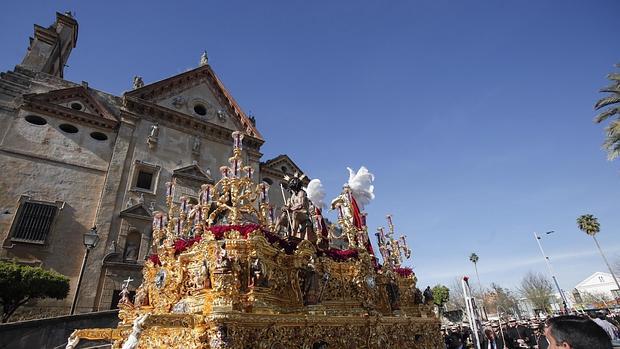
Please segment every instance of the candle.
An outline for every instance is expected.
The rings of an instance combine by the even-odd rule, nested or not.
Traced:
[[[235,158],[231,158],[230,161],[231,166],[233,171],[233,174],[236,178],[239,174],[239,160]]]
[[[181,202],[181,209],[183,213],[187,213],[188,211],[188,201],[187,197],[183,196],[180,198]]]
[[[238,149],[242,149],[242,140],[244,136],[240,131],[236,131],[232,133],[232,135],[234,143],[234,148]]]
[[[223,178],[229,177],[229,173],[230,169],[226,166],[222,166],[221,168],[220,166],[220,171],[222,175],[222,179]]]
[[[172,197],[173,195],[174,187],[174,183],[172,182],[167,182],[165,183],[166,189],[166,194],[168,197]]]
[[[175,235],[179,235],[180,231],[180,220],[177,218],[173,218],[174,230],[173,230]]]
[[[261,188],[261,202],[264,203],[268,203],[269,201],[268,196],[269,184],[265,183],[267,182],[262,182],[261,185],[260,190]]]
[[[159,211],[155,211],[153,217],[153,224],[152,222],[153,229],[160,229],[161,227],[161,215]]]
[[[202,211],[200,208],[195,215],[194,224],[197,225],[202,223]]]

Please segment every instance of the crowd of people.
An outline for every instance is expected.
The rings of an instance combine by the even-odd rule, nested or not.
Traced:
[[[546,349],[562,348],[571,349],[612,349],[612,341],[620,340],[620,318],[608,311],[599,311],[570,315],[564,315],[548,318],[532,318],[528,320],[518,320],[511,318],[506,321],[490,321],[481,323],[478,337],[480,344],[480,349]],[[476,339],[472,329],[466,324],[442,327],[446,349],[456,349],[477,348],[474,344]]]

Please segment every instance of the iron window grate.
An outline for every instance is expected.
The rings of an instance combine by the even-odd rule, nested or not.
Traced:
[[[51,228],[53,220],[58,210],[57,206],[53,205],[29,202],[25,202],[17,221],[16,227],[12,236],[12,240],[30,242],[44,243]]]

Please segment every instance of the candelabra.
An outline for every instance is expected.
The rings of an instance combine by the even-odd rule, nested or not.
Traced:
[[[402,234],[399,238],[394,238],[395,230],[391,214],[387,216],[388,227],[389,229],[387,233],[386,233],[383,227],[379,227],[376,233],[379,249],[384,261],[384,265],[391,269],[401,268],[400,267],[404,259],[409,259],[411,256],[411,251],[406,242],[405,238]]]

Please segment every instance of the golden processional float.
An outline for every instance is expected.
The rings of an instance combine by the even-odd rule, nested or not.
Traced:
[[[373,198],[373,175],[363,167],[356,173],[349,168],[350,177],[341,194],[331,202],[330,208],[338,213],[337,224],[329,224],[321,212],[325,195],[320,181],[315,179],[302,188],[303,174],[285,178],[290,195],[277,218],[268,198],[269,184],[255,183],[253,169],[242,164],[242,133],[233,132],[233,156],[229,159],[230,165],[221,167],[222,179],[214,185],[202,185],[197,204],[192,204],[186,196],[173,203],[174,183],[166,183],[168,212],[155,212],[153,223],[153,253],[144,264],[142,284],[137,288],[134,301],[129,300],[128,279],[121,293],[118,328],[74,330],[68,341],[67,349],[76,348],[80,340],[110,340],[113,348],[131,349],[154,348],[263,348],[267,349],[286,348],[443,348],[439,322],[432,309],[432,300],[422,296],[411,268],[401,267],[402,257],[409,258],[410,252],[403,237],[396,239],[392,218],[388,216],[388,232],[380,227],[376,234],[383,264],[379,263],[370,243],[363,206]]]

